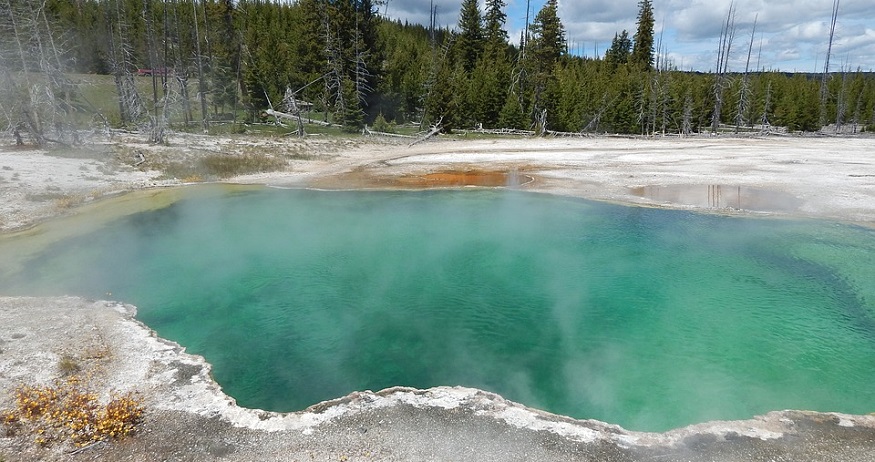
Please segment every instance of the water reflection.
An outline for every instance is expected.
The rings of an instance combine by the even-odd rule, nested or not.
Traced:
[[[764,189],[741,186],[719,185],[650,185],[641,187],[630,188],[630,194],[655,202],[715,209],[729,209],[768,212],[791,212],[798,211],[803,201],[791,194]]]

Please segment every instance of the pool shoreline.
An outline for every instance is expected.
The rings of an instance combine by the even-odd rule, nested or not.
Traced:
[[[795,460],[825,460],[825,454],[838,460],[870,460],[875,446],[875,416],[803,411],[776,411],[747,420],[706,422],[659,433],[627,431],[617,425],[591,420],[578,420],[530,408],[488,392],[464,387],[438,387],[425,390],[397,387],[379,391],[362,391],[314,405],[301,412],[281,413],[241,408],[210,378],[210,365],[200,356],[188,354],[181,345],[162,339],[134,317],[137,308],[117,302],[88,300],[72,297],[43,298],[0,297],[0,337],[4,338],[0,386],[4,391],[24,381],[50,382],[60,355],[102,346],[112,353],[96,360],[90,384],[105,394],[134,391],[143,397],[148,414],[138,435],[93,452],[97,460],[118,460],[138,454],[156,455],[153,448],[188,448],[234,441],[225,458],[208,453],[187,453],[187,460],[283,460],[315,454],[326,457],[349,457],[367,451],[385,455],[381,460],[409,460],[425,454],[434,459],[491,460],[502,456],[512,459],[522,441],[530,455],[539,460],[585,459],[584,454],[603,460],[650,460],[653,456],[675,461],[687,457],[730,460],[740,454],[783,454]],[[21,460],[63,460],[66,456],[63,444],[47,448],[27,447],[16,438],[0,438],[0,452],[20,449]],[[476,448],[466,447],[463,434],[470,438],[499,438]],[[27,363],[6,361],[9,356],[32,358]],[[8,396],[1,396],[0,409],[12,404]],[[426,448],[419,439],[438,441]],[[170,435],[175,435],[172,443],[161,442]],[[510,453],[497,453],[505,444]]]
[[[92,301],[75,298],[38,298],[0,297],[0,408],[9,408],[13,386],[28,380],[51,382],[60,355],[82,352],[102,340],[113,352],[105,366],[100,392],[138,390],[147,398],[148,415],[139,436],[89,452],[95,460],[154,457],[158,446],[164,455],[182,453],[189,460],[284,460],[289,457],[350,458],[390,460],[492,460],[523,459],[676,460],[696,459],[723,460],[766,460],[782,456],[797,460],[875,460],[875,416],[780,410],[745,421],[702,423],[662,433],[628,432],[615,425],[592,421],[580,421],[535,410],[479,390],[441,387],[427,390],[391,389],[381,392],[359,392],[314,406],[299,413],[282,414],[239,408],[210,377],[210,366],[202,358],[185,354],[184,348],[160,338],[133,317],[136,308],[114,302]],[[524,190],[635,205],[753,216],[786,216],[836,220],[867,227],[875,225],[875,181],[859,172],[875,165],[875,159],[860,158],[865,152],[875,152],[875,138],[842,139],[696,140],[499,140],[427,143],[410,149],[383,143],[370,143],[334,151],[324,160],[293,162],[288,171],[237,177],[223,183],[321,189],[371,189],[365,182],[404,175],[421,175],[448,170],[487,169],[522,172],[535,178]],[[181,183],[156,179],[153,173],[129,170],[95,182],[83,174],[53,192],[83,195],[83,201],[62,207],[27,198],[46,189],[45,183],[26,178],[32,190],[3,187],[0,194],[10,213],[0,223],[5,234],[35,232],[52,217],[79,214],[82,204],[101,205],[97,198],[132,190],[158,191]],[[629,191],[634,187],[677,184],[742,185],[786,193],[804,201],[797,213],[751,211],[673,203],[639,197]],[[0,456],[20,455],[21,460],[66,460],[65,447],[35,448],[18,438],[0,437]],[[793,152],[772,152],[770,165],[755,150],[779,146],[785,150],[821,148],[835,144],[831,151],[792,162]],[[84,164],[62,162],[73,176]],[[13,171],[28,162],[27,156],[18,153]],[[746,152],[751,156],[740,163],[733,160]],[[159,443],[170,436],[178,439],[171,444]],[[825,165],[842,166],[831,172]],[[50,157],[38,151],[32,157]]]
[[[181,134],[168,145],[153,146],[136,139],[115,138],[93,146],[93,153],[74,159],[60,151],[28,150],[0,151],[0,235],[20,232],[53,217],[68,215],[100,199],[138,190],[153,190],[204,183],[205,178],[171,178],[157,169],[167,162],[197,162],[207,143],[220,143],[219,151],[230,156],[245,155],[256,149],[268,153],[294,152],[283,170],[206,181],[215,183],[321,189],[419,189],[431,187],[465,187],[470,185],[439,183],[434,177],[496,174],[512,176],[505,186],[489,183],[487,187],[506,187],[629,205],[680,209],[719,214],[818,218],[875,227],[875,137],[655,138],[628,138],[442,140],[409,147],[375,139],[342,144],[309,140],[282,140],[239,137],[215,140],[211,137]],[[139,166],[125,154],[107,156],[105,151],[136,152],[161,160]],[[781,196],[784,204],[776,204],[761,195]],[[745,191],[748,197],[731,200],[734,191]],[[301,150],[311,154],[300,160]]]

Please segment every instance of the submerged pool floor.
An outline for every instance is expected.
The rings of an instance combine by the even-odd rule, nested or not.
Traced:
[[[706,420],[748,418],[774,409],[799,409],[867,413],[875,408],[875,231],[827,222],[736,218],[614,205],[511,191],[329,192],[267,189],[232,193],[195,194],[168,207],[123,218],[89,234],[57,242],[26,262],[17,273],[0,278],[0,294],[75,295],[122,300],[139,306],[139,318],[156,331],[211,361],[216,381],[243,406],[280,411],[296,410],[358,390],[402,386],[464,385],[494,391],[512,400],[561,414],[618,423],[629,429],[658,431]]]

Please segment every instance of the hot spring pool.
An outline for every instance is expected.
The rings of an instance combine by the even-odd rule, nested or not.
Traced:
[[[138,306],[141,321],[213,363],[215,380],[243,406],[280,411],[295,410],[357,390],[404,386],[464,385],[496,392],[511,400],[561,414],[618,423],[630,429],[658,431],[706,420],[747,418],[767,411],[790,408],[868,414],[875,407],[875,231],[820,221],[738,218],[604,204],[576,199],[501,190],[401,192],[330,192],[264,189],[229,192],[228,188],[193,188],[170,207],[120,218],[93,232],[56,242],[25,262],[14,274],[0,272],[0,294],[67,295],[118,299]]]

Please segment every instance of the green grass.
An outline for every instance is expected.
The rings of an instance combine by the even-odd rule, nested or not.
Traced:
[[[65,377],[73,375],[78,372],[81,368],[77,360],[73,356],[65,354],[59,360],[58,365],[58,369],[62,377]]]
[[[76,84],[78,95],[77,105],[81,110],[80,122],[86,122],[93,119],[95,111],[99,112],[114,126],[119,126],[121,122],[118,103],[118,94],[113,75],[85,74],[68,74],[69,78]],[[154,109],[153,102],[153,89],[151,76],[134,76],[135,85],[146,109],[151,113]],[[196,100],[197,86],[197,79],[190,79],[187,86],[189,93],[192,120],[189,127],[192,131],[199,130],[202,117],[201,106]],[[171,110],[170,122],[177,130],[184,122],[181,104]],[[179,88],[177,82],[171,78],[167,84],[174,92],[178,92]],[[163,97],[163,91],[159,80],[157,89],[159,102]],[[211,105],[208,110],[212,109]]]
[[[210,175],[216,176],[220,178],[226,178],[238,175],[257,173],[280,170],[285,167],[286,163],[280,159],[260,153],[254,153],[241,156],[219,155],[211,155],[201,159],[200,163]]]
[[[229,178],[234,176],[283,170],[287,165],[287,160],[262,153],[257,152],[240,155],[213,154],[199,159],[195,162],[170,162],[159,166],[165,177],[178,179],[188,182],[195,182]]]

